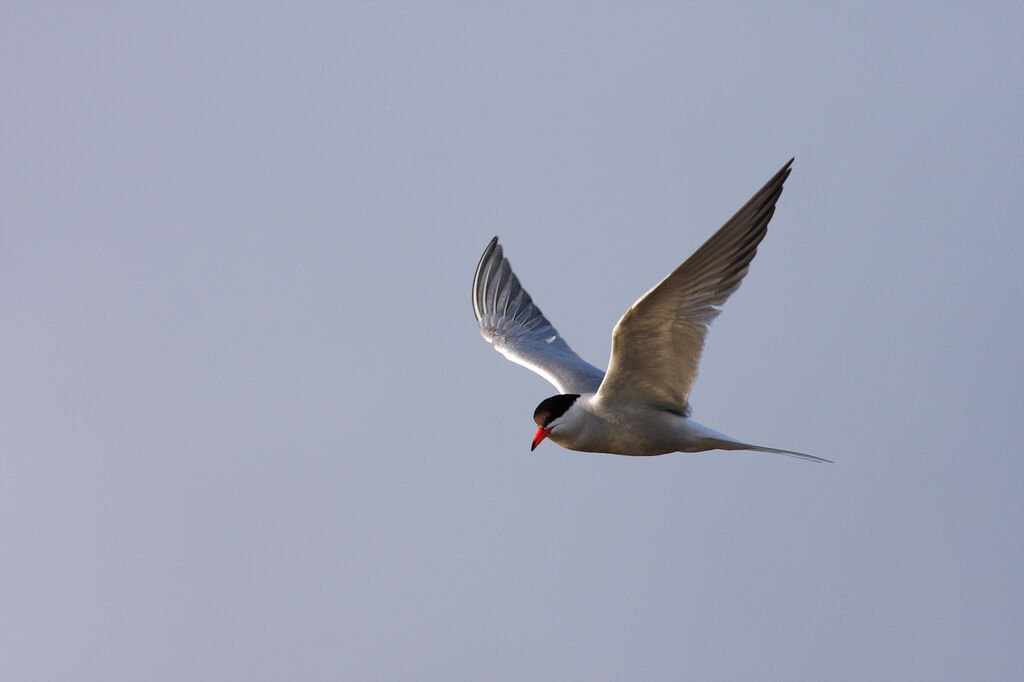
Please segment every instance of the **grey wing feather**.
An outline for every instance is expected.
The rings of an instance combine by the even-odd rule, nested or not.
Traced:
[[[532,301],[513,273],[496,236],[485,249],[475,273],[473,287],[473,306],[482,336],[507,358],[539,374],[553,384],[562,393],[589,393],[597,391],[605,372],[583,360],[574,352]]]
[[[739,286],[765,234],[785,181],[791,170],[792,159],[727,222],[675,271],[643,296],[624,314],[613,331],[612,352],[606,379],[598,392],[604,396],[687,409],[687,398],[696,376],[707,330],[728,298]]]

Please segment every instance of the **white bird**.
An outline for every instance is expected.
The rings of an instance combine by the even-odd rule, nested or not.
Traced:
[[[570,450],[640,456],[712,450],[749,450],[787,455],[817,462],[831,462],[805,453],[747,444],[692,421],[688,395],[695,380],[707,330],[729,296],[738,288],[764,235],[791,167],[792,159],[684,263],[631,306],[613,329],[611,356],[607,373],[579,358],[532,301],[511,269],[496,236],[490,241],[479,262],[473,282],[473,308],[483,337],[507,358],[538,373],[554,385],[560,393],[541,402],[533,415],[538,427],[531,450],[547,438]]]

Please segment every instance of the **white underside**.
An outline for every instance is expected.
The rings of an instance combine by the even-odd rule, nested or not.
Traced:
[[[698,452],[717,449],[732,450],[750,450],[783,454],[816,461],[828,461],[802,453],[754,445],[740,441],[714,430],[667,408],[627,403],[615,403],[599,399],[593,393],[581,396],[563,416],[553,422],[549,438],[561,446],[573,450],[635,456],[653,456],[676,452]]]

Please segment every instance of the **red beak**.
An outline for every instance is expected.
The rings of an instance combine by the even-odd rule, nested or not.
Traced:
[[[545,429],[542,427],[538,429],[538,430],[533,440],[531,448],[531,452],[549,435],[552,429],[551,428]]]

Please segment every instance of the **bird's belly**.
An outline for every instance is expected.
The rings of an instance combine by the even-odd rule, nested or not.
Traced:
[[[679,451],[694,452],[709,449],[701,444],[703,427],[689,419],[668,411],[645,411],[630,415],[615,414],[608,416],[597,414],[581,431],[570,438],[552,436],[556,443],[572,450],[634,456],[655,456]]]

